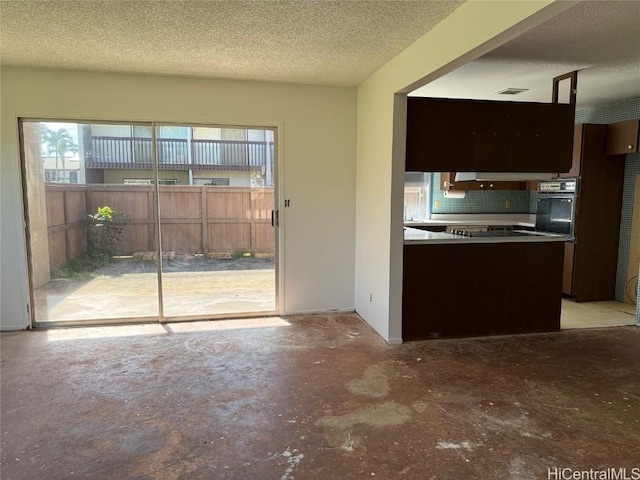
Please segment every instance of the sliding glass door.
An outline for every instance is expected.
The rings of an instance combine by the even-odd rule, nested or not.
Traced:
[[[273,130],[202,126],[32,121],[20,121],[26,217],[28,224],[30,276],[34,320],[39,324],[104,323],[132,320],[182,320],[274,313],[276,309],[276,230],[270,221],[275,202],[274,185],[275,146]]]
[[[134,318],[149,319],[158,318],[157,260],[153,253],[157,247],[154,229],[154,193],[152,184],[134,185],[114,181],[115,176],[127,175],[133,159],[132,125],[110,124],[87,124],[64,122],[21,122],[21,131],[24,183],[26,191],[26,215],[29,227],[29,246],[33,312],[37,322],[112,321]],[[152,158],[147,154],[146,163],[152,170]],[[146,254],[145,262],[136,262],[136,258]]]
[[[173,185],[159,185],[161,243],[163,247],[162,258],[162,292],[164,318],[189,318],[245,315],[275,311],[275,234],[270,219],[274,204],[273,170],[274,146],[272,130],[258,130],[244,128],[161,125],[156,127],[159,149],[159,172],[182,165],[188,173],[188,179],[181,179]]]

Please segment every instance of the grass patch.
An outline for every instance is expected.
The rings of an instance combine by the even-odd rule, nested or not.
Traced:
[[[250,252],[240,251],[236,251],[232,253],[232,258],[236,259],[243,258],[248,258],[252,257],[252,253]]]
[[[87,252],[80,256],[71,260],[62,266],[52,270],[52,278],[68,278],[74,280],[80,280],[95,277],[95,271],[108,263],[109,259],[108,255],[99,253],[91,253]]]

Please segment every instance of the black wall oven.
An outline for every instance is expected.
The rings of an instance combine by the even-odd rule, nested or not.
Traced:
[[[570,239],[574,238],[575,217],[577,205],[577,179],[560,179],[551,181],[543,181],[539,182],[537,197],[536,220],[535,231],[551,233],[566,235]]]

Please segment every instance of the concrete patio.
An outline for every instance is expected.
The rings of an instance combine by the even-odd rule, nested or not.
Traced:
[[[164,317],[180,317],[202,315],[218,316],[232,314],[275,311],[275,271],[273,259],[242,258],[220,260],[182,256],[166,262],[163,266]],[[158,315],[158,286],[155,262],[134,262],[129,259],[117,259],[96,271],[94,277],[81,280],[55,279],[35,291],[37,322],[47,322],[112,319],[139,317],[152,317]]]

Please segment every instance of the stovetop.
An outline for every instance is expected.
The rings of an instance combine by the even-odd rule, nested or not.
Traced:
[[[473,230],[453,229],[449,232],[452,234],[468,237],[487,237],[492,238],[503,237],[526,236],[530,234],[522,231],[515,231],[511,229],[480,230]]]

